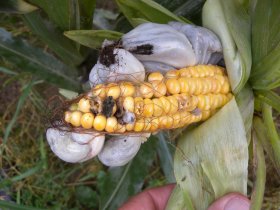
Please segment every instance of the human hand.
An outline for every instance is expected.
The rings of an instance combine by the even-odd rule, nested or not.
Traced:
[[[165,209],[167,203],[169,198],[172,191],[176,184],[170,184],[165,186],[149,189],[133,197],[129,200],[122,206],[118,210],[161,210]],[[250,206],[250,202],[246,196],[236,193],[230,193],[220,198],[213,203],[207,210],[249,210]]]

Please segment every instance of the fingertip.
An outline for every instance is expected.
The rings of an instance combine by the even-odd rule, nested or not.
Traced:
[[[208,209],[209,210],[248,210],[250,209],[250,200],[245,196],[241,194],[237,193],[230,193],[220,198],[213,203]]]

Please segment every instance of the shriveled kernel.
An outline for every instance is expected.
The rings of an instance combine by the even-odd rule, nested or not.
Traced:
[[[165,78],[164,77],[160,72],[154,72],[150,74],[149,73],[148,80],[149,82],[154,81],[161,81]]]
[[[152,98],[154,93],[153,88],[151,84],[147,82],[143,82],[145,83],[141,84],[140,89],[141,96],[145,98]]]
[[[115,83],[111,83],[107,85],[106,89],[106,93],[107,97],[110,96],[112,96],[114,100],[115,99],[119,98],[121,91],[119,85]]]
[[[139,97],[135,97],[137,98],[134,98],[134,113],[137,115],[142,115],[144,107],[144,103],[143,98]]]
[[[104,85],[103,84],[99,84],[95,86],[95,88],[94,86],[92,90],[93,96],[99,96],[101,98],[105,98],[106,96],[106,90]]]
[[[169,114],[173,114],[177,112],[178,108],[178,102],[176,98],[177,97],[172,96],[168,96],[167,98],[170,102],[170,109]]]
[[[88,129],[92,128],[93,127],[94,115],[91,113],[86,113],[82,115],[81,120],[81,124],[83,128]]]
[[[73,126],[78,127],[81,125],[81,121],[82,113],[79,111],[74,111],[73,113],[72,111],[71,118],[70,122]]]
[[[64,114],[64,118],[65,122],[70,123],[71,119],[72,112],[68,111],[67,110]]]
[[[168,79],[172,78],[177,79],[179,76],[179,72],[176,70],[172,70],[168,71],[165,75],[165,78]]]
[[[114,132],[118,129],[117,128],[118,123],[116,118],[114,117],[109,117],[108,119],[107,117],[105,130],[110,133]]]
[[[90,106],[90,101],[87,99],[84,98],[80,99],[80,100],[78,104],[78,108],[80,111],[85,113],[90,112],[91,104]]]
[[[153,98],[155,99],[152,99],[154,105],[154,109],[153,116],[157,117],[162,115],[164,108],[163,110],[163,105],[161,101],[157,98]]]
[[[152,100],[150,99],[144,99],[144,103],[143,114],[144,117],[149,117],[153,116],[154,109],[154,105]]]
[[[130,112],[134,112],[134,106],[135,108],[134,102],[134,98],[130,96],[126,97],[125,96],[123,103],[123,105],[124,109]]]
[[[176,94],[180,93],[180,84],[178,80],[173,78],[169,79],[166,81],[166,83],[167,91],[171,94]]]
[[[163,114],[165,115],[169,113],[171,105],[169,100],[168,100],[166,96],[163,96],[159,98],[159,99],[163,105]]]
[[[106,122],[107,120],[105,116],[103,115],[97,115],[94,120],[93,126],[95,130],[99,131],[103,131],[104,130],[106,126]]]
[[[157,97],[158,98],[162,96],[166,95],[167,89],[165,83],[162,81],[152,81],[151,83],[153,87],[154,98],[155,97]]]
[[[122,82],[121,84],[120,82],[120,87],[121,95],[122,97],[133,96],[135,93],[135,88],[133,84],[129,82]]]

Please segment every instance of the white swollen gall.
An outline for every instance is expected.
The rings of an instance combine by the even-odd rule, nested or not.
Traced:
[[[195,53],[189,41],[185,35],[177,31],[169,25],[163,24],[149,23],[145,23],[138,26],[134,29],[126,34],[122,38],[122,44],[125,49],[133,53],[141,62],[146,61],[154,62],[158,62],[168,66],[171,66],[177,68],[182,68],[188,66],[192,66],[196,64],[196,58]]]
[[[169,22],[169,25],[179,32],[183,33],[188,39],[190,41],[193,48],[195,52],[196,58],[196,64],[216,64],[221,60],[223,56],[222,51],[222,47],[221,43],[219,39],[213,32],[206,28],[201,27],[189,24],[186,24],[178,22]]]
[[[103,147],[105,136],[93,134],[94,135],[84,134],[74,134],[70,132],[63,131],[53,128],[49,128],[46,133],[47,140],[50,146],[52,151],[61,159],[67,162],[74,163],[78,162],[82,162],[91,158],[95,156],[100,152]]]
[[[92,87],[98,84],[103,83],[122,81],[140,82],[144,81],[145,77],[145,71],[144,67],[138,59],[136,58],[129,52],[124,49],[112,48],[111,55],[105,55],[101,54],[99,58],[98,62],[92,69],[89,76],[89,80]],[[105,52],[109,51],[110,54],[110,50],[103,51]],[[110,45],[104,47],[110,47]]]
[[[103,149],[98,155],[99,160],[104,164],[108,166],[112,166],[112,167],[125,165],[126,164],[135,156],[140,148],[141,144],[141,143],[145,141],[147,137],[137,135],[139,136],[114,136],[106,141]]]

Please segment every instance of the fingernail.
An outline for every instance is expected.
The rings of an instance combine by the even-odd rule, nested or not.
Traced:
[[[224,210],[249,210],[250,206],[249,201],[241,198],[235,197],[228,201],[228,202],[225,206]]]

